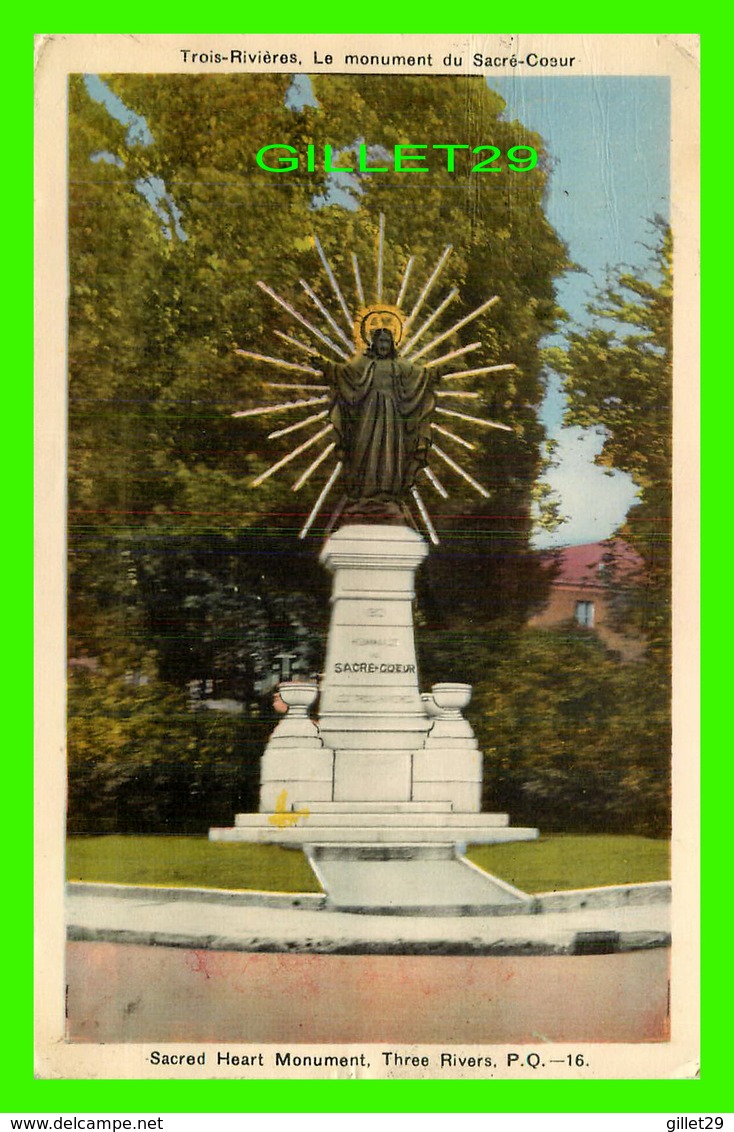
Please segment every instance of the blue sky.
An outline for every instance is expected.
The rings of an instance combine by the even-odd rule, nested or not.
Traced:
[[[670,104],[668,79],[655,77],[591,77],[521,76],[516,74],[487,81],[507,101],[505,119],[519,120],[543,137],[552,161],[546,205],[548,218],[569,248],[570,257],[583,271],[570,273],[558,282],[559,301],[570,317],[569,328],[590,326],[586,306],[618,265],[649,277],[651,232],[649,222],[655,215],[669,216],[669,164]],[[544,477],[560,500],[560,510],[567,520],[553,533],[538,531],[533,542],[538,547],[589,542],[609,537],[622,522],[637,492],[629,475],[596,466],[593,461],[603,442],[600,432],[562,427],[564,400],[558,379],[551,374],[541,416],[550,438],[556,441],[555,466]],[[130,111],[96,76],[85,77],[89,95],[106,106],[111,115],[127,126],[127,145],[150,144],[152,138],[145,122]],[[186,239],[181,212],[163,182],[156,178],[136,185],[162,221],[164,234]],[[295,110],[314,101],[308,78],[295,75],[285,102]],[[564,345],[564,329],[543,344]],[[111,155],[99,154],[95,159],[119,161]]]
[[[508,102],[504,118],[519,120],[543,136],[553,163],[546,205],[549,220],[569,248],[570,257],[584,272],[566,275],[558,284],[559,302],[576,326],[589,327],[591,320],[585,308],[612,269],[622,265],[650,278],[650,246],[654,241],[648,222],[657,214],[669,218],[669,165],[670,103],[668,79],[655,77],[523,77],[515,75],[488,82]],[[608,537],[622,521],[637,492],[629,475],[595,466],[593,460],[601,447],[603,437],[590,430],[561,427],[564,401],[557,380],[552,377],[541,417],[550,437],[558,442],[555,458],[560,465],[545,476],[561,500],[561,510],[568,520],[552,535],[539,531],[534,540],[536,546],[584,543]],[[564,331],[547,340],[547,345],[564,344]]]

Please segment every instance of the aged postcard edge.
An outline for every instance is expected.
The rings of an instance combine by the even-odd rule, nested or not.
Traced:
[[[458,52],[469,58],[474,50],[515,47],[547,54],[575,54],[583,60],[583,74],[657,74],[671,77],[672,117],[671,217],[675,240],[674,597],[674,797],[673,1010],[671,1042],[658,1045],[604,1046],[603,1077],[686,1077],[695,1075],[698,1052],[698,988],[697,670],[698,502],[698,236],[699,92],[697,36],[277,36],[43,36],[36,43],[37,291],[37,546],[37,771],[39,786],[36,804],[37,888],[37,1069],[43,1077],[160,1076],[145,1066],[136,1047],[75,1045],[64,1041],[63,886],[65,683],[64,629],[65,487],[66,199],[60,187],[66,184],[66,84],[69,73],[195,72],[181,62],[181,52],[252,46],[269,53],[298,51],[299,64],[276,68],[291,73],[309,72],[314,47],[338,57],[348,46],[365,54],[405,52],[408,42],[414,54]],[[223,65],[215,73],[242,72],[241,66]],[[272,66],[254,64],[247,71],[272,72]],[[458,73],[436,67],[426,74]]]

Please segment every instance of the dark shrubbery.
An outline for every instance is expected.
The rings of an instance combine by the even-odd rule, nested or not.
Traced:
[[[147,683],[133,683],[107,673],[74,673],[70,682],[68,741],[68,828],[70,833],[205,833],[211,824],[231,825],[235,812],[256,809],[260,757],[270,725],[262,719],[203,710],[191,711],[183,694],[150,676]]]
[[[469,713],[486,755],[485,808],[510,812],[513,824],[539,825],[547,832],[621,832],[665,837],[669,832],[671,747],[669,675],[655,659],[624,665],[591,634],[571,629],[567,632],[527,631],[518,635],[514,645],[485,682],[477,686]]]

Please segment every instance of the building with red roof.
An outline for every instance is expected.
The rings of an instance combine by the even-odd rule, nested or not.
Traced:
[[[616,651],[627,661],[640,660],[645,648],[645,638],[629,629],[622,630],[615,622],[612,606],[613,596],[621,588],[643,583],[644,561],[636,550],[622,539],[614,538],[599,542],[567,547],[548,552],[542,556],[548,568],[553,573],[548,601],[543,610],[531,617],[528,623],[531,628],[551,629],[566,625],[595,632],[607,647]]]

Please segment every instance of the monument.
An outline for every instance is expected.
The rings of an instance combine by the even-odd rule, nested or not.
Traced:
[[[255,487],[320,441],[325,446],[292,486],[297,491],[330,456],[336,461],[300,534],[304,538],[337,482],[343,490],[331,516],[320,560],[332,575],[331,616],[323,675],[319,683],[283,681],[279,694],[289,710],[273,731],[262,758],[259,813],[236,815],[234,827],[211,829],[213,840],[269,842],[302,847],[325,890],[329,906],[353,911],[424,912],[510,910],[529,901],[524,894],[475,867],[464,855],[466,845],[533,839],[538,830],[510,827],[507,814],[481,812],[482,753],[463,711],[471,699],[469,684],[441,682],[427,692],[420,688],[413,624],[414,578],[429,549],[418,522],[434,544],[439,539],[416,481],[423,476],[442,497],[448,493],[429,464],[434,456],[485,498],[489,492],[434,441],[436,436],[472,446],[435,419],[443,415],[479,428],[509,428],[504,424],[443,407],[443,398],[478,396],[455,389],[462,378],[514,367],[494,365],[449,371],[448,363],[482,345],[478,342],[426,359],[433,350],[496,303],[496,296],[418,348],[419,341],[458,293],[453,290],[417,329],[415,322],[452,249],[447,247],[409,312],[402,307],[412,263],[407,263],[395,304],[387,304],[382,297],[384,217],[380,218],[374,303],[366,305],[356,256],[353,263],[359,309],[353,314],[317,239],[315,244],[352,339],[307,283],[300,281],[339,341],[326,334],[264,283],[259,286],[317,341],[318,347],[288,333],[274,332],[318,363],[305,365],[282,358],[237,351],[247,358],[326,380],[326,384],[270,383],[308,395],[293,401],[247,409],[235,416],[327,407],[269,435],[271,440],[316,424],[319,429],[255,479]],[[308,714],[319,698],[317,718]],[[322,355],[324,346],[340,360]]]

